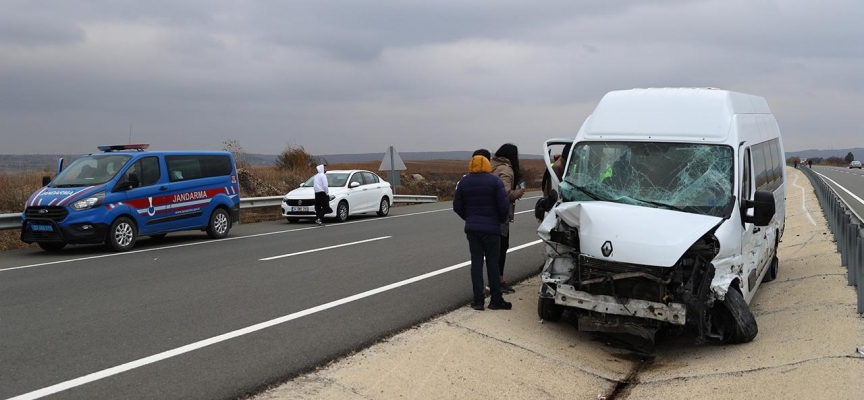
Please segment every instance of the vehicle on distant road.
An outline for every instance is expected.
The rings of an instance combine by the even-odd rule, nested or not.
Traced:
[[[391,184],[374,173],[364,170],[334,170],[326,172],[329,187],[330,201],[329,205],[333,212],[325,214],[325,218],[334,218],[340,222],[347,221],[348,216],[373,212],[382,217],[388,215],[393,201],[393,193]],[[286,194],[281,205],[282,215],[289,222],[294,223],[302,219],[315,219],[313,176],[303,183],[299,187]]]
[[[855,160],[850,163],[848,167],[850,169],[856,168],[858,169],[862,169],[862,163],[859,161]]]
[[[239,222],[240,202],[238,178],[233,157],[228,151],[144,151],[150,146],[146,144],[125,145],[99,146],[102,153],[90,154],[77,159],[64,169],[62,159],[59,163],[56,177],[52,180],[47,176],[43,178],[43,187],[31,195],[26,204],[22,219],[21,241],[28,243],[36,242],[45,251],[59,251],[69,244],[104,243],[113,251],[127,251],[133,247],[140,234],[162,239],[169,232],[189,230],[203,230],[211,238],[225,238],[233,223]]]

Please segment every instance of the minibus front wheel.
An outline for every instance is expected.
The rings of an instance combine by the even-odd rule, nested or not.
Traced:
[[[216,208],[211,215],[210,220],[206,229],[206,232],[209,238],[214,239],[219,239],[227,237],[229,231],[231,226],[231,219],[230,219],[227,211],[223,208]]]
[[[137,228],[135,224],[129,217],[121,216],[114,220],[109,229],[106,240],[106,244],[109,249],[120,252],[127,251],[133,247],[137,238]]]

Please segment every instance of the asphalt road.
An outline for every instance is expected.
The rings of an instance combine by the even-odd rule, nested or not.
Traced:
[[[860,169],[854,169],[831,167],[814,167],[813,171],[823,176],[823,179],[834,189],[836,193],[842,197],[858,216],[864,217],[864,185],[864,172]]]
[[[439,314],[467,304],[471,297],[468,248],[460,219],[451,210],[450,202],[392,208],[389,217],[359,217],[319,228],[310,223],[290,224],[280,221],[235,226],[227,240],[208,240],[203,232],[175,233],[161,240],[142,238],[131,253],[110,253],[97,246],[72,246],[57,255],[34,249],[0,253],[0,398],[37,398],[47,394],[54,398],[193,399],[234,398],[285,380]],[[532,211],[535,193],[516,203],[518,215],[512,228],[511,247],[535,243],[508,254],[506,274],[512,282],[539,272],[543,259]]]

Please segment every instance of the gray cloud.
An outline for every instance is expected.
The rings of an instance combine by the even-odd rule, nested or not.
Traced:
[[[788,149],[857,146],[857,104],[862,104],[862,53],[858,48],[864,32],[855,19],[864,12],[864,3],[848,0],[746,1],[742,0],[615,2],[552,0],[532,2],[489,0],[480,1],[396,2],[382,0],[279,2],[251,1],[57,1],[15,1],[4,7],[0,25],[0,153],[89,152],[102,143],[128,140],[130,123],[136,139],[152,142],[154,148],[220,148],[223,140],[236,138],[250,152],[275,154],[290,142],[317,153],[379,152],[394,144],[400,151],[451,150],[493,147],[508,140],[535,154],[546,137],[572,136],[603,94],[620,88],[667,86],[713,86],[766,96],[782,127]]]

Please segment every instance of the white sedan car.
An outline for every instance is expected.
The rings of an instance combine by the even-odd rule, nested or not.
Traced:
[[[331,213],[325,214],[325,218],[334,218],[341,223],[347,220],[348,216],[372,212],[376,212],[378,216],[387,216],[393,199],[393,193],[391,185],[376,174],[365,170],[334,170],[326,172],[329,188]],[[281,205],[282,215],[290,222],[297,222],[301,219],[315,219],[313,176],[285,196]]]

